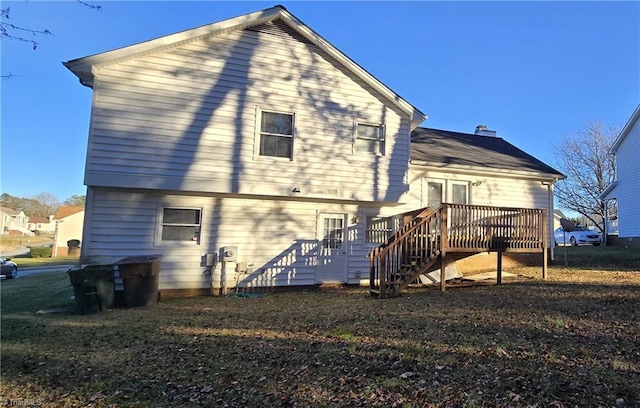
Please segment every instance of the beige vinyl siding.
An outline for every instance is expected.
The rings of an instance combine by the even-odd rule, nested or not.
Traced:
[[[336,190],[333,198],[363,201],[396,201],[406,191],[405,176],[409,155],[409,117],[391,108],[352,76],[339,69],[313,46],[288,37],[252,31],[244,31],[193,43],[100,68],[96,72],[94,109],[86,173],[87,185],[173,190],[289,196],[293,186],[300,188],[305,198],[325,198],[327,189]],[[295,116],[294,156],[292,161],[260,157],[256,153],[256,121],[260,109],[293,112]],[[353,152],[353,121],[385,124],[385,157]]]
[[[427,194],[426,189],[428,180],[434,180],[441,181],[445,184],[446,194],[445,202],[450,201],[450,191],[452,183],[468,183],[468,197],[469,204],[506,207],[547,209],[548,237],[549,243],[553,243],[552,233],[553,229],[553,215],[549,210],[550,206],[548,185],[542,184],[541,180],[515,177],[507,175],[499,177],[494,174],[487,174],[452,172],[428,169],[420,166],[412,166],[409,173],[410,187],[404,204],[398,207],[383,207],[380,212],[387,216],[409,211],[427,206]],[[476,182],[476,186],[471,184]]]
[[[140,193],[98,188],[92,188],[92,204],[83,256],[99,259],[114,261],[126,256],[162,254],[160,289],[208,288],[211,284],[201,263],[201,257],[207,253],[219,253],[221,247],[238,246],[238,261],[252,264],[253,274],[240,275],[241,287],[297,286],[315,284],[315,269],[319,242],[317,238],[317,218],[319,212],[346,213],[350,221],[355,214],[373,210],[354,205],[226,197],[218,196],[198,197],[175,195],[164,195],[159,192]],[[202,224],[199,244],[195,242],[159,242],[161,214],[164,207],[202,208]],[[366,257],[370,247],[362,243],[364,220],[359,223],[348,225],[348,282],[357,284],[368,277],[368,265]],[[233,288],[236,282],[235,263],[228,263],[227,268],[227,288]],[[214,287],[221,287],[221,263],[213,272]],[[355,278],[358,271],[361,278]]]

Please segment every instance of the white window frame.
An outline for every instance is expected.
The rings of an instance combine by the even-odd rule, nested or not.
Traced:
[[[254,160],[266,161],[289,162],[293,162],[295,157],[295,148],[297,135],[296,118],[296,113],[290,110],[267,107],[256,106],[255,136],[254,134]],[[273,135],[280,137],[291,137],[291,157],[284,157],[264,155],[260,154],[260,150],[262,138],[262,116],[264,112],[287,115],[292,116],[292,135]]]
[[[165,204],[159,204],[157,208],[156,224],[155,245],[162,247],[177,247],[186,246],[188,247],[201,245],[203,229],[204,211],[203,207],[195,206],[184,206]],[[200,218],[199,220],[199,224],[188,224],[191,225],[199,225],[199,231],[196,239],[192,240],[163,240],[162,237],[165,224],[164,219],[164,209],[181,210],[192,210],[199,211]]]
[[[352,145],[353,143],[353,152],[359,154],[365,155],[384,156],[386,155],[386,128],[384,124],[376,123],[365,121],[354,120]],[[375,127],[379,129],[380,138],[376,139],[366,138],[360,138],[366,140],[378,140],[381,145],[381,152],[362,151],[357,149],[358,133],[358,128],[360,125],[365,126]]]
[[[447,202],[447,186],[448,182],[446,179],[434,178],[423,178],[424,188],[425,193],[423,198],[424,202],[423,203],[423,207],[427,207],[429,204],[429,183],[436,183],[442,185],[441,200],[442,204]],[[432,208],[431,211],[436,210],[436,208]]]
[[[459,203],[462,204],[470,204],[471,202],[469,183],[468,181],[454,180],[448,180],[448,186],[450,191],[449,194],[447,201],[451,203],[453,203],[453,190],[454,186],[458,185],[459,186],[463,186],[465,189],[466,202],[464,203]]]

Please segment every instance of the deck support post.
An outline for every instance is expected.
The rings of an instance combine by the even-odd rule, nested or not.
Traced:
[[[440,275],[440,286],[441,292],[445,292],[446,288],[446,268],[447,264],[446,259],[446,253],[442,252],[441,256]]]
[[[497,285],[501,285],[502,283],[502,251],[498,251],[497,254]]]
[[[542,275],[542,279],[545,280],[547,279],[547,272],[548,256],[547,247],[548,237],[547,222],[548,222],[546,209],[543,209],[541,217],[542,235],[542,246],[543,256]],[[566,246],[565,248],[565,258],[566,256]],[[566,263],[566,257],[565,260]]]
[[[547,275],[548,257],[548,252],[546,248],[543,248],[543,256],[542,275],[542,279],[545,280],[547,279]]]

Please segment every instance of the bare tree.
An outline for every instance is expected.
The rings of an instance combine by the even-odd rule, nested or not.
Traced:
[[[605,202],[599,198],[600,193],[611,183],[615,180],[615,163],[614,156],[608,153],[621,129],[621,126],[611,126],[607,128],[600,122],[588,122],[584,129],[570,136],[565,136],[555,148],[556,168],[567,176],[566,180],[561,181],[556,184],[555,193],[561,208],[579,213],[602,230],[601,222],[605,219]]]
[[[86,200],[86,196],[84,195],[72,195],[72,196],[66,199],[63,203],[64,205],[75,206],[85,206]]]
[[[7,7],[6,9],[0,9],[0,38],[20,41],[28,43],[36,50],[38,45],[34,38],[40,35],[53,35],[48,29],[37,30],[19,26],[9,22],[11,15],[11,8]],[[31,35],[32,38],[26,38],[27,35]]]
[[[10,21],[11,19],[11,6],[0,10],[0,39],[5,40],[13,40],[28,43],[35,51],[39,45],[36,39],[42,36],[53,35],[51,31],[45,28],[43,29],[34,29],[21,25],[17,25]],[[91,4],[82,0],[75,0],[81,5],[94,10],[98,11],[102,10],[102,6]],[[6,75],[1,75],[2,79],[9,79],[18,76],[10,73]]]
[[[32,197],[32,200],[36,201],[39,205],[33,211],[33,216],[39,216],[46,217],[56,212],[60,205],[59,201],[55,195],[51,193],[47,192],[42,192]]]

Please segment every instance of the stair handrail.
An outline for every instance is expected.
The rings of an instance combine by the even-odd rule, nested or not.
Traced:
[[[376,248],[384,248],[388,246],[395,241],[399,240],[405,232],[409,232],[409,230],[405,231],[405,229],[414,227],[418,225],[418,221],[423,219],[429,216],[434,213],[429,207],[425,207],[416,214],[411,221],[405,224],[386,240]],[[416,211],[400,214],[403,216],[416,212]]]
[[[439,208],[435,211],[431,211],[428,207],[419,212],[412,221],[408,223],[385,242],[372,250],[369,254],[371,270],[370,271],[370,287],[379,287],[381,295],[387,280],[387,261],[386,257],[391,250],[399,245],[405,237],[409,236],[413,232],[424,224],[431,222],[434,218],[439,217],[446,208],[444,206]],[[437,242],[438,247],[431,249],[438,254],[441,250],[442,244],[441,240]],[[380,264],[378,268],[375,267],[375,258],[380,259]],[[375,285],[376,278],[378,278],[379,284]]]

